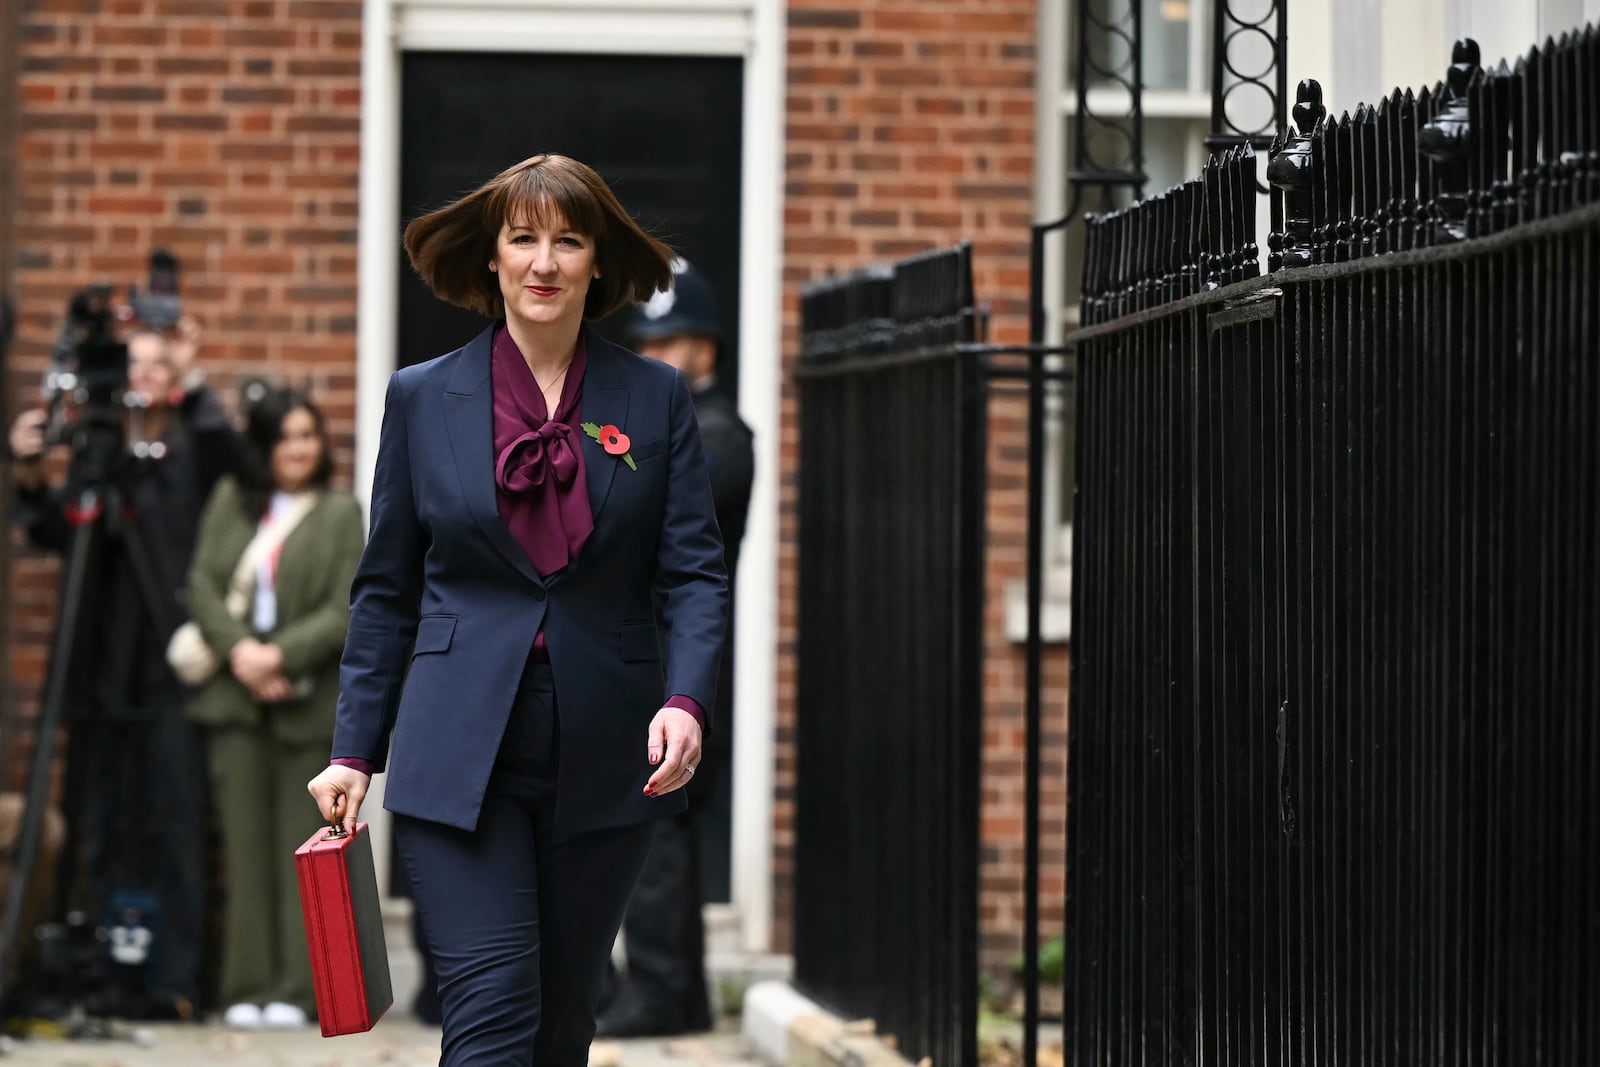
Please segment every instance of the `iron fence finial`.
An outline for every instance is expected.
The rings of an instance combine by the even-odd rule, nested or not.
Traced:
[[[1267,172],[1269,184],[1284,194],[1285,232],[1276,236],[1282,250],[1277,259],[1280,267],[1304,266],[1313,262],[1312,244],[1313,238],[1312,202],[1313,162],[1312,134],[1327,115],[1320,83],[1313,78],[1300,81],[1292,114],[1298,131],[1285,137],[1281,149],[1272,153]]]
[[[1420,130],[1417,147],[1434,163],[1438,187],[1434,197],[1432,235],[1435,243],[1449,243],[1465,239],[1468,235],[1467,155],[1471,146],[1472,128],[1469,90],[1475,78],[1481,75],[1479,45],[1469,37],[1455,42],[1451,63],[1443,89],[1444,97],[1439,113]]]

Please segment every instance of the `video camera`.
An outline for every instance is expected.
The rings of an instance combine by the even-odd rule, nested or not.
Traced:
[[[52,444],[71,443],[76,460],[88,460],[93,478],[109,467],[113,457],[126,449],[128,417],[150,406],[151,398],[128,390],[128,348],[120,335],[130,326],[161,332],[177,327],[183,313],[178,292],[178,262],[170,252],[158,251],[151,255],[148,287],[142,291],[132,286],[125,303],[115,303],[111,285],[93,285],[73,294],[40,390],[50,415],[45,439]],[[131,451],[135,459],[159,459],[164,451],[162,443],[136,440]]]

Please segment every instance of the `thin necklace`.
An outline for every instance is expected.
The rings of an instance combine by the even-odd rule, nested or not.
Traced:
[[[563,368],[561,372],[547,384],[540,384],[535,377],[536,384],[539,384],[542,391],[547,391],[552,388],[563,379],[570,366],[570,361],[568,366]]]

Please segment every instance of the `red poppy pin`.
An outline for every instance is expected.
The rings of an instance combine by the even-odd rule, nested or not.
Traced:
[[[608,454],[621,457],[630,470],[637,470],[636,464],[630,453],[631,440],[614,425],[599,426],[590,422],[586,422],[581,425],[582,430],[590,437],[599,442]]]

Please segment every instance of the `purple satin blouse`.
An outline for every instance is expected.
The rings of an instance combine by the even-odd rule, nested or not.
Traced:
[[[588,360],[585,341],[581,335],[565,377],[558,407],[553,417],[548,412],[545,397],[509,331],[503,327],[494,334],[491,362],[496,497],[499,514],[541,577],[547,577],[579,559],[593,527],[581,441],[581,391]]]

